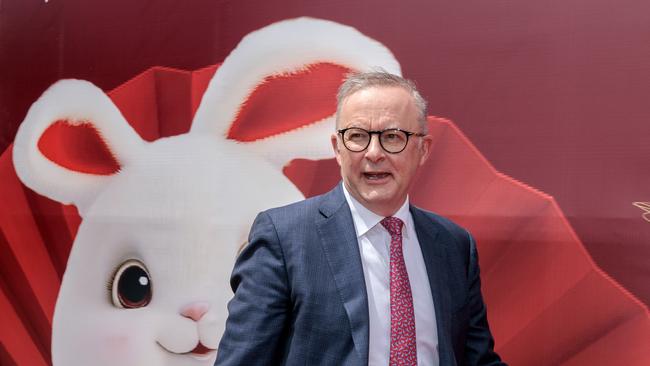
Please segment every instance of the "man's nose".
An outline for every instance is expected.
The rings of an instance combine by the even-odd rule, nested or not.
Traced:
[[[380,143],[379,135],[371,135],[369,144],[366,150],[365,157],[372,161],[378,161],[385,157],[385,152]]]

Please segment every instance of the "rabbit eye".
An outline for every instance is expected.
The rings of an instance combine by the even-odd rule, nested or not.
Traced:
[[[112,302],[116,307],[129,309],[144,307],[148,305],[152,297],[152,289],[150,276],[144,264],[139,261],[131,259],[121,264],[116,271],[111,285]]]

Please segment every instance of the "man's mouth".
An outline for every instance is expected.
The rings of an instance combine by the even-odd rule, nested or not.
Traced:
[[[363,173],[364,177],[369,180],[372,181],[377,181],[381,180],[390,176],[390,173],[382,172],[365,172],[367,173]]]

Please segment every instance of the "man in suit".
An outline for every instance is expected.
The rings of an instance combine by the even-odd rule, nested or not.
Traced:
[[[353,74],[341,86],[338,97],[336,132],[331,138],[337,161],[341,168],[342,183],[326,194],[287,206],[260,213],[253,224],[247,245],[238,257],[231,279],[234,297],[228,305],[229,315],[218,352],[216,365],[504,365],[494,350],[481,291],[476,247],[470,233],[448,220],[410,205],[407,194],[418,168],[425,163],[433,141],[426,131],[426,104],[411,81],[383,72]]]

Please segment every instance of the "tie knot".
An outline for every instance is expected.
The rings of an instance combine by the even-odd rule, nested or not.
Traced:
[[[381,223],[391,235],[392,236],[397,235],[401,235],[403,223],[401,219],[394,217],[390,216],[392,217],[387,217],[382,220]]]

